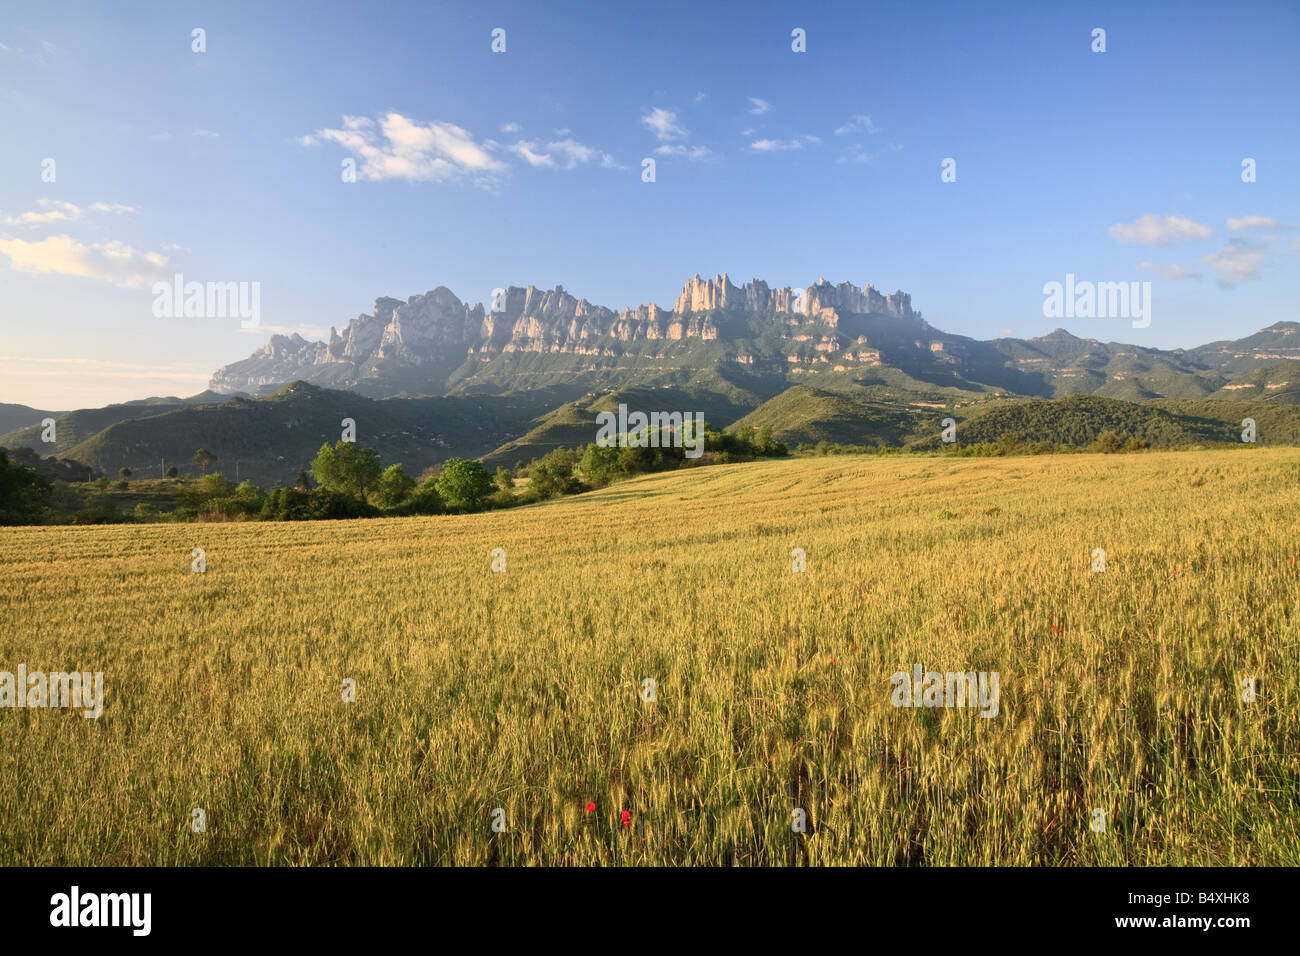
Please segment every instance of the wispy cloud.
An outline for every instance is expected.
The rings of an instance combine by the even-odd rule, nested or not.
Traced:
[[[1109,228],[1110,235],[1119,243],[1150,245],[1172,245],[1206,238],[1212,233],[1209,226],[1182,217],[1147,214],[1128,224],[1117,224]]]
[[[835,135],[846,135],[857,133],[877,134],[879,130],[868,115],[856,114],[849,119],[846,123],[835,130]]]
[[[1219,285],[1224,288],[1232,288],[1244,281],[1260,279],[1260,267],[1266,263],[1267,255],[1265,247],[1261,244],[1240,238],[1231,238],[1221,249],[1204,257],[1201,261],[1213,268]]]
[[[122,242],[114,240],[100,243],[84,243],[63,234],[32,242],[17,239],[0,239],[0,253],[8,257],[15,272],[47,273],[100,279],[125,288],[140,288],[170,276],[167,269],[168,257],[152,252],[140,252]]]
[[[693,102],[698,105],[708,100],[709,96],[708,92],[697,92],[693,98]]]
[[[760,116],[769,112],[771,108],[771,104],[763,99],[752,97],[747,97],[752,107],[747,111],[753,115]]]
[[[491,155],[487,147],[479,144],[467,130],[448,122],[421,122],[395,112],[389,112],[376,121],[366,117],[344,116],[341,127],[322,129],[299,140],[305,146],[334,142],[359,160],[358,177],[368,181],[399,180],[448,182],[469,178],[481,183],[491,181],[491,175],[505,169],[505,164]]]
[[[205,139],[213,140],[221,138],[221,134],[217,132],[201,128],[193,130],[192,136]]]
[[[690,146],[681,144],[671,145],[665,144],[654,149],[656,155],[685,158],[690,161],[701,161],[710,159],[715,156],[712,150],[705,146],[700,145]]]
[[[1138,264],[1138,268],[1155,273],[1168,280],[1199,280],[1203,275],[1198,272],[1190,272],[1175,264],[1164,265],[1143,261]]]
[[[614,169],[617,165],[612,156],[599,150],[567,137],[566,139],[543,143],[537,140],[517,142],[507,149],[518,155],[533,167],[563,170],[571,170],[583,165],[598,161],[600,166]]]
[[[1230,218],[1226,220],[1227,228],[1231,231],[1240,231],[1252,229],[1260,229],[1272,231],[1283,229],[1283,223],[1275,218],[1256,215],[1248,215],[1242,217]]]
[[[802,150],[807,145],[818,145],[821,141],[817,136],[804,136],[786,140],[770,139],[760,139],[750,144],[749,149],[760,152],[772,152]]]
[[[656,107],[641,117],[641,123],[651,130],[659,140],[665,142],[685,138],[689,133],[687,129],[679,124],[675,112]]]
[[[135,207],[114,203],[95,202],[84,209],[71,202],[44,198],[37,201],[38,209],[5,218],[5,222],[12,225],[36,225],[54,222],[68,222],[80,219],[84,212],[115,214],[134,213],[138,211]]]
[[[836,164],[867,164],[871,163],[885,152],[897,152],[902,150],[902,146],[895,143],[889,143],[884,150],[873,152],[868,151],[859,146],[850,147],[843,155],[836,159]]]

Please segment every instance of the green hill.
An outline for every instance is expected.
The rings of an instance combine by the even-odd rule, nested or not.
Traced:
[[[764,426],[770,426],[776,439],[792,447],[805,443],[829,442],[846,444],[900,446],[916,431],[921,421],[934,418],[936,431],[941,410],[890,402],[864,400],[847,394],[804,386],[795,386],[766,402],[734,423],[734,428],[755,430]]]
[[[1300,404],[1300,360],[1284,360],[1273,364],[1244,372],[1210,396],[1215,399],[1238,401],[1264,401],[1282,404]]]
[[[630,388],[591,393],[576,401],[566,403],[538,417],[527,432],[495,449],[482,460],[491,468],[526,463],[560,447],[574,448],[594,442],[598,433],[597,414],[606,411],[616,413],[620,403],[627,405],[629,411],[703,413],[710,428],[724,427],[753,405],[752,395],[733,385],[726,393],[719,393],[700,388]]]
[[[234,398],[221,404],[186,407],[143,418],[118,421],[74,446],[66,455],[110,474],[126,465],[140,477],[158,476],[162,467],[176,463],[184,473],[198,471],[190,462],[196,448],[205,447],[218,457],[212,470],[267,486],[291,484],[299,468],[308,467],[322,443],[339,441],[344,418],[354,419],[358,444],[377,449],[385,463],[401,462],[412,475],[451,456],[480,457],[526,428],[526,424],[559,398],[555,393],[541,391],[508,396],[442,397],[379,400],[296,382],[260,399]]]
[[[1290,444],[1300,442],[1300,410],[1285,406],[1254,405],[1242,402],[1194,401],[1167,399],[1136,403],[1096,396],[1075,395],[1056,400],[1003,400],[977,409],[958,425],[957,435],[960,443],[995,442],[1009,433],[1027,442],[1050,442],[1080,446],[1091,444],[1103,431],[1113,431],[1122,438],[1133,437],[1159,447],[1225,442],[1240,443],[1241,420],[1254,412],[1259,426],[1261,444]]]

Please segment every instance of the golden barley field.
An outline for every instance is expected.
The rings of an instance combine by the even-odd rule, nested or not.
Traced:
[[[470,516],[318,522],[0,529],[0,670],[103,670],[106,702],[100,719],[61,709],[0,709],[0,864],[401,865],[1242,865],[1300,862],[1300,556],[1300,449],[989,459],[835,457],[709,467],[651,476],[539,506]],[[892,706],[890,675],[919,665],[934,671],[998,671],[1000,711]],[[206,573],[190,570],[194,547],[206,549]],[[493,548],[506,549],[506,571],[491,571]],[[792,571],[792,549],[805,549],[807,571]],[[1106,549],[1106,571],[1092,571],[1092,549]],[[206,832],[192,832],[192,809],[205,810]],[[343,701],[343,679],[356,681],[356,702]],[[792,829],[795,809],[806,812],[806,833]],[[655,680],[655,701],[641,699],[646,677]]]

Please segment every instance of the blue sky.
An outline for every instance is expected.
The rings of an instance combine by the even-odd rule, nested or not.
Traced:
[[[651,300],[667,308],[694,273],[804,287],[819,277],[905,291],[933,325],[980,338],[1041,335],[1064,323],[1078,335],[1163,347],[1192,346],[1300,317],[1300,134],[1300,7],[1293,3],[1038,4],[882,3],[67,4],[54,2],[6,10],[0,37],[0,400],[60,409],[201,390],[215,367],[247,356],[276,331],[316,336],[371,308],[377,295],[405,298],[444,284],[468,302],[488,301],[494,286],[556,286],[615,309]],[[1043,285],[1069,274],[1096,281],[1152,281],[1152,325],[1139,330],[1123,319],[1055,320],[1043,317]],[[238,318],[155,318],[151,283],[178,273],[188,280],[260,282],[261,326],[242,330]],[[940,182],[940,163],[955,158],[957,182]],[[1257,181],[1241,182],[1242,158],[1256,160]],[[359,181],[342,182],[341,162],[354,158]],[[806,30],[806,53],[791,51],[792,29]],[[644,157],[656,159],[656,182],[641,181]],[[492,29],[505,29],[506,52],[492,53]],[[1091,51],[1096,27],[1106,29],[1106,53]],[[192,29],[205,30],[206,52],[192,52]],[[42,182],[43,159],[55,159],[55,182]]]

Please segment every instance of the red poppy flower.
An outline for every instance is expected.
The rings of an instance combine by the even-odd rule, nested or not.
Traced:
[[[596,808],[596,804],[593,802],[589,802],[586,806],[586,812],[593,812]]]
[[[621,813],[621,818],[623,826],[630,826],[630,811],[624,809]]]

